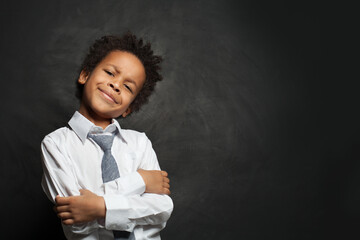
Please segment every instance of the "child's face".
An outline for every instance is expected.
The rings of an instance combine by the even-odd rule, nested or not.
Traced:
[[[80,109],[80,111],[84,116],[89,118],[106,119],[116,118],[120,116],[124,117],[131,112],[130,105],[143,86],[145,79],[145,70],[143,65],[137,57],[131,53],[120,51],[112,51],[101,61],[91,73],[87,77],[83,71],[78,80],[80,84],[85,84]]]

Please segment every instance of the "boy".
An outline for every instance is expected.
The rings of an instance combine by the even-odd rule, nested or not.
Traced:
[[[149,43],[145,44],[129,32],[122,37],[106,36],[96,41],[92,46],[81,67],[81,71],[77,83],[78,91],[77,95],[81,100],[79,111],[75,112],[69,123],[69,127],[63,127],[47,135],[41,144],[44,173],[42,183],[43,189],[50,200],[57,205],[53,208],[61,219],[65,236],[69,239],[160,239],[160,232],[164,227],[172,212],[173,204],[169,194],[169,180],[165,171],[161,172],[155,153],[149,140],[144,133],[121,129],[115,118],[128,116],[131,112],[138,111],[142,104],[146,103],[157,81],[163,79],[159,73],[162,58],[154,55]]]

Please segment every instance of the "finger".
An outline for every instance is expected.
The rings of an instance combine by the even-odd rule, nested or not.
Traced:
[[[161,175],[165,177],[169,176],[167,175],[169,174],[165,171],[161,171]]]
[[[80,194],[80,195],[84,195],[89,191],[85,189],[81,189],[79,190]]]
[[[165,177],[163,177],[163,182],[170,183],[170,182],[169,178]]]
[[[66,212],[70,212],[70,209],[69,205],[65,205],[63,206],[57,206],[56,205],[55,210],[57,213]]]
[[[70,219],[73,217],[71,213],[69,212],[62,212],[57,215],[57,216],[63,220]]]
[[[82,190],[78,190],[80,191],[80,195],[83,196],[88,195],[86,196],[93,195],[97,195],[95,194],[89,190],[85,189],[80,189]]]
[[[69,201],[71,197],[63,197],[57,196],[55,199],[56,204],[59,205],[68,205],[69,203]]]
[[[170,190],[168,188],[164,188],[163,190],[164,194],[169,195],[171,194]]]
[[[67,220],[63,220],[62,223],[66,225],[70,225],[74,224],[74,220],[72,219],[65,219]]]
[[[163,183],[163,187],[166,188],[168,188],[169,190],[170,186],[168,183]]]

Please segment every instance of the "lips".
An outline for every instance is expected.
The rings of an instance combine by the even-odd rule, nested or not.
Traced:
[[[114,97],[111,93],[104,89],[100,89],[99,87],[99,89],[101,93],[104,97],[106,99],[117,104],[118,103]]]

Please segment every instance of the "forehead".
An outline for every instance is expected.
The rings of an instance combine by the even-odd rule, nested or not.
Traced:
[[[133,54],[128,52],[117,50],[111,52],[98,64],[103,67],[106,66],[113,67],[114,69],[122,74],[126,75],[134,80],[138,79],[143,80],[145,80],[145,69],[143,65],[139,59]]]

